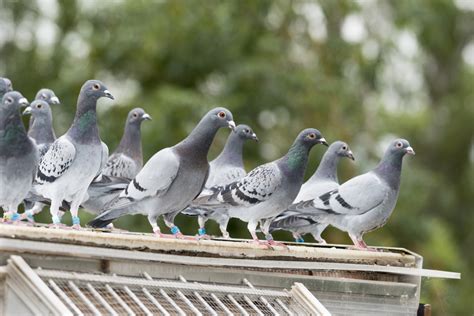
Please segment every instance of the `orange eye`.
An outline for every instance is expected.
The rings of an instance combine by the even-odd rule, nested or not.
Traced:
[[[94,90],[99,90],[100,89],[100,85],[98,84],[94,84],[93,87]]]
[[[226,117],[226,113],[223,111],[222,111],[218,113],[218,116],[221,118],[225,118]]]

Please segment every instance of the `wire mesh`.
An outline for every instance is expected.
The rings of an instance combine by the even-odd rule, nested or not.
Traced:
[[[160,281],[168,281],[169,283],[155,282],[160,285],[154,284],[152,278],[122,277],[107,275],[69,273],[64,271],[38,270],[38,274],[53,290],[75,316],[79,311],[85,315],[101,314],[110,315],[112,310],[119,315],[143,315],[147,314],[160,315],[200,315],[230,315],[275,315],[275,312],[281,315],[287,315],[289,310],[295,314],[305,309],[284,290],[278,291],[245,287],[233,286],[227,284],[223,287],[201,282],[186,282],[186,280],[156,280]],[[189,289],[182,287],[183,283],[195,286]],[[196,291],[196,284],[201,286],[200,290]],[[69,303],[65,301],[64,294],[69,299]],[[59,295],[57,291],[62,291],[64,295]],[[222,289],[234,289],[230,292]],[[73,308],[70,303],[75,304]]]

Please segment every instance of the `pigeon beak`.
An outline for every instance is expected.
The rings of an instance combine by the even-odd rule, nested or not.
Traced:
[[[411,155],[415,155],[415,153],[414,149],[410,146],[405,149],[406,153]]]
[[[232,120],[230,121],[228,121],[228,127],[233,131],[235,130],[236,126],[235,122]]]
[[[145,120],[152,120],[152,117],[148,114],[146,113],[142,115],[142,119]]]
[[[328,147],[329,147],[329,146],[326,140],[324,139],[326,138],[320,138],[319,141],[319,143],[324,145]]]
[[[32,113],[32,109],[29,105],[23,112],[22,115],[31,115]]]
[[[109,90],[104,90],[104,96],[113,100],[114,100],[114,96],[111,94]]]
[[[60,104],[59,98],[56,96],[52,96],[50,100],[51,104]]]
[[[351,150],[350,149],[347,153],[347,157],[354,161],[355,161],[355,158]]]
[[[19,101],[18,101],[21,106],[28,106],[29,104],[27,99],[23,97],[24,98],[20,98]]]
[[[252,139],[256,141],[257,143],[259,140],[256,134],[254,132],[252,135]]]

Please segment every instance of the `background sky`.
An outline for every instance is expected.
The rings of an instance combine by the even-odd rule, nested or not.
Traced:
[[[244,148],[247,169],[282,156],[300,130],[309,127],[319,128],[328,141],[343,140],[349,143],[357,161],[341,161],[338,178],[344,181],[375,166],[388,142],[396,137],[408,139],[418,155],[405,158],[399,203],[386,226],[365,236],[369,244],[407,248],[423,255],[425,267],[462,272],[462,281],[424,280],[422,301],[433,304],[434,315],[458,314],[463,315],[473,313],[474,251],[474,141],[474,0],[393,1],[375,0],[353,1],[246,1],[84,1],[64,0],[18,1],[2,0],[0,4],[0,75],[11,78],[15,88],[31,99],[39,88],[52,88],[63,103],[53,109],[55,130],[59,136],[67,130],[73,118],[78,91],[85,80],[95,78],[104,81],[117,100],[101,100],[98,107],[101,136],[112,151],[119,142],[127,112],[133,107],[141,106],[155,119],[142,125],[145,161],[161,148],[173,145],[187,135],[205,112],[216,105],[226,106],[233,112],[236,122],[250,124],[261,141],[257,144],[250,141]],[[120,220],[117,226],[138,231],[151,231],[144,216],[133,216]],[[346,234],[330,228],[322,236],[331,243],[351,243]],[[179,216],[177,222],[184,233],[196,234],[197,220]],[[209,158],[215,157],[221,149],[229,132],[222,130],[214,142]],[[231,220],[231,236],[250,238],[242,222]],[[315,170],[324,148],[319,146],[312,150],[307,177]],[[277,233],[276,238],[291,240],[290,233]],[[218,234],[217,225],[210,224],[209,232]],[[43,212],[41,220],[49,221],[48,212]],[[82,211],[83,222],[92,217]]]

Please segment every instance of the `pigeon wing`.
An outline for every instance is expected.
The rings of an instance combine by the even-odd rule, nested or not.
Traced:
[[[64,174],[69,168],[75,159],[76,151],[74,144],[64,136],[55,141],[44,155],[41,160],[36,174],[35,181],[40,184],[53,182]]]

